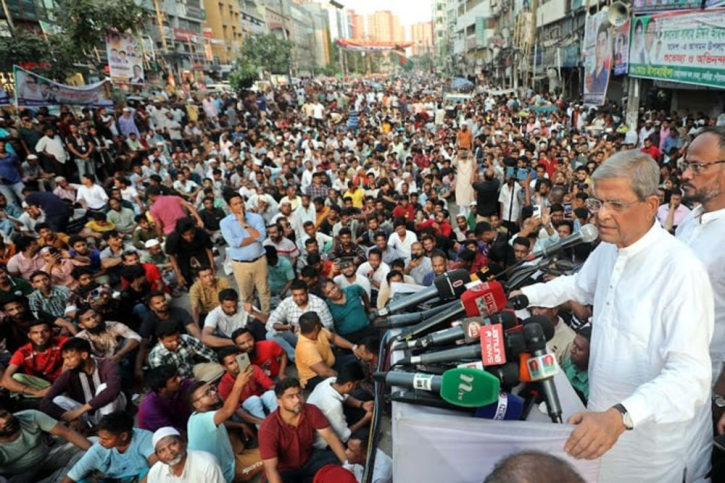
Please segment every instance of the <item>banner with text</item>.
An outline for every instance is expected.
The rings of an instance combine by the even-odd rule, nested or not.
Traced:
[[[697,9],[701,8],[702,0],[633,0],[632,9],[635,14],[644,13],[668,11],[678,10]]]
[[[628,18],[625,23],[618,27],[614,28],[613,34],[614,40],[613,75],[618,76],[627,74],[629,59],[629,45],[631,25]]]
[[[96,107],[113,107],[113,102],[110,97],[110,82],[106,80],[98,83],[77,87],[73,87],[53,81],[14,65],[15,89],[15,99],[18,107],[34,107],[64,105],[70,105]]]
[[[1,86],[0,89],[0,107],[5,106],[11,105],[11,101],[8,94],[7,93]]]
[[[596,105],[602,105],[605,101],[612,63],[612,45],[610,33],[610,29],[605,21],[607,17],[607,11],[601,11],[593,15],[588,16],[586,21],[583,51],[585,56],[584,63],[585,76],[584,89],[584,103]]]
[[[114,83],[139,84],[144,84],[143,51],[140,41],[135,37],[127,33],[111,32],[107,36],[106,41],[107,53],[111,79]]]
[[[669,81],[725,88],[725,9],[692,12],[672,12],[638,17],[633,21],[630,48],[629,76],[635,77]]]

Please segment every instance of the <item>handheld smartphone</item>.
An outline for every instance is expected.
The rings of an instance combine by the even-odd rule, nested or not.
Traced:
[[[240,372],[246,371],[249,367],[251,364],[251,362],[247,353],[243,353],[236,356],[236,359]]]
[[[517,179],[520,180],[526,180],[528,176],[529,171],[528,168],[519,168],[517,171]]]
[[[507,167],[506,170],[506,177],[511,177],[515,174],[514,173],[515,168],[511,167]]]
[[[565,219],[571,219],[573,214],[573,208],[571,203],[565,203],[563,204],[564,210],[564,215]]]
[[[541,217],[542,212],[542,208],[541,205],[533,205],[533,216],[536,217]]]

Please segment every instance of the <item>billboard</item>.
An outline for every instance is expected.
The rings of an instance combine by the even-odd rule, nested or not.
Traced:
[[[702,0],[634,0],[632,4],[632,9],[635,14],[646,13],[670,11],[676,10],[699,9],[702,4]],[[712,2],[714,0],[708,0],[708,2]]]
[[[725,9],[690,12],[673,12],[641,16],[634,18],[631,31],[629,76],[636,77],[700,85],[721,88],[725,88]]]
[[[144,59],[141,43],[137,38],[127,33],[111,32],[106,36],[106,46],[111,79],[114,83],[133,84],[144,84],[145,80],[144,75],[143,63]]]
[[[584,89],[584,103],[598,105],[604,104],[612,66],[612,49],[611,30],[605,22],[607,11],[601,11],[593,15],[587,16],[585,30],[583,50],[585,56],[584,65],[585,76]]]
[[[621,26],[613,29],[613,46],[614,51],[613,56],[613,75],[618,76],[626,74],[628,70],[629,56],[629,46],[631,23],[629,19]]]
[[[34,107],[63,105],[72,105],[94,107],[113,107],[113,102],[110,96],[110,84],[107,80],[94,84],[77,87],[73,87],[58,83],[14,65],[15,89],[15,99],[18,107]]]

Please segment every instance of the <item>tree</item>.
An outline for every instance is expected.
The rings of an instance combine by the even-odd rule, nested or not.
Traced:
[[[111,2],[103,0],[56,0],[58,7],[54,11],[60,33],[43,36],[39,33],[22,28],[15,28],[10,38],[0,38],[0,66],[5,71],[11,70],[13,64],[34,64],[33,71],[42,75],[61,81],[67,76],[78,71],[78,64],[96,63],[92,53],[93,49],[102,46],[106,35],[110,30],[125,31],[138,31],[142,26],[146,12],[131,0],[115,0]]]
[[[248,58],[239,58],[236,62],[236,68],[230,73],[229,80],[231,87],[236,91],[248,89],[253,85],[255,81],[259,79],[259,71]]]
[[[285,74],[289,73],[292,50],[294,43],[288,40],[279,38],[273,34],[266,34],[249,37],[245,40],[240,53],[240,58],[249,62],[258,72],[267,71],[273,74]]]

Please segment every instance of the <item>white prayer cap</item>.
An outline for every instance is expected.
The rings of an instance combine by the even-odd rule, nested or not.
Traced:
[[[180,436],[179,431],[172,427],[163,427],[154,432],[152,438],[152,442],[154,449],[156,446],[163,438],[170,436]]]

